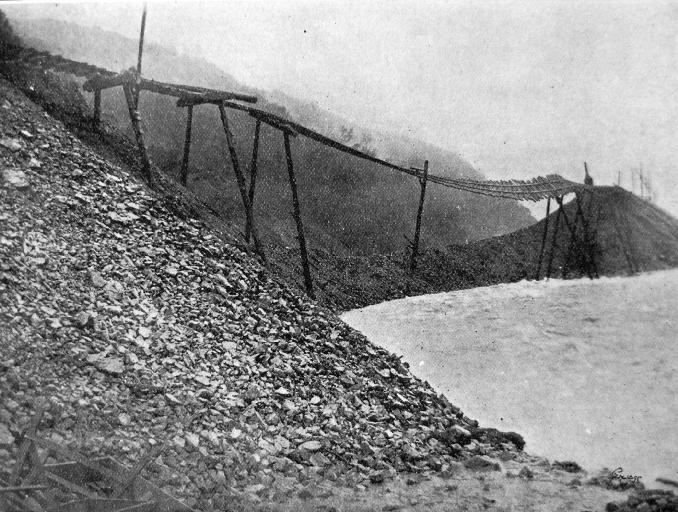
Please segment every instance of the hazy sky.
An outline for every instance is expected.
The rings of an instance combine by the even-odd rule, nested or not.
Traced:
[[[301,0],[275,1],[237,1],[213,2],[149,2],[146,38],[185,51],[197,51],[249,85],[280,90],[309,100],[364,125],[408,133],[457,152],[490,177],[524,177],[555,172],[581,181],[584,160],[599,184],[612,184],[622,170],[624,185],[630,186],[629,170],[640,165],[653,177],[661,205],[678,215],[678,168],[678,2],[529,1],[481,2]],[[53,17],[87,25],[95,25],[137,38],[142,5],[139,1],[24,5],[14,7],[11,13],[35,17]]]

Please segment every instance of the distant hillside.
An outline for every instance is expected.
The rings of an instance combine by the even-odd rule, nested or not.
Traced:
[[[302,211],[308,230],[311,247],[321,247],[341,254],[397,251],[405,245],[404,236],[411,237],[418,198],[418,185],[414,179],[346,155],[300,137],[292,143],[300,190]],[[269,93],[238,83],[234,78],[207,61],[182,55],[168,48],[147,43],[144,53],[143,74],[154,79],[253,93],[261,98],[259,107],[291,118],[344,142],[401,164],[421,166],[424,159],[428,159],[437,174],[479,178],[483,176],[457,155],[418,141],[361,129],[313,104],[289,97],[279,92]],[[534,222],[527,209],[513,202],[486,198],[431,185],[427,198],[422,243],[429,248],[484,238],[512,231]],[[51,20],[12,20],[16,31],[28,45],[118,71],[128,68],[136,62],[137,42],[113,33]],[[189,187],[214,208],[231,218],[242,220],[242,210],[216,108],[208,106],[195,108]],[[262,232],[269,243],[296,246],[296,233],[290,213],[291,208],[281,133],[264,126],[260,143],[258,188],[255,206]],[[185,110],[176,108],[174,99],[144,93],[140,104],[152,159],[171,175],[177,176],[180,168],[185,124]],[[239,113],[231,113],[239,156],[244,167],[248,167],[254,128],[253,119]],[[103,94],[104,119],[124,130],[129,130],[127,113],[121,95],[113,90]]]

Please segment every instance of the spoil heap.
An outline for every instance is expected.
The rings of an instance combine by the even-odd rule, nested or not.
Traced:
[[[72,446],[91,455],[112,455],[130,464],[152,445],[164,442],[165,448],[144,475],[201,510],[221,507],[238,495],[272,499],[305,483],[323,479],[351,485],[369,480],[379,481],[401,471],[444,470],[457,460],[485,461],[477,455],[515,455],[523,446],[520,436],[480,428],[428,385],[414,377],[398,358],[375,346],[330,313],[276,281],[256,259],[220,238],[200,220],[181,218],[128,171],[101,157],[4,81],[0,83],[0,337],[3,359],[0,368],[0,467],[7,467],[12,449],[41,399],[46,401],[47,413],[38,433],[63,446]]]
[[[420,255],[413,279],[406,272],[407,254],[378,255],[370,257],[336,258],[328,254],[314,255],[319,267],[318,273],[324,276],[329,284],[321,297],[341,309],[350,309],[402,297],[409,281],[411,295],[434,293],[536,278],[545,220],[515,232],[463,245],[453,245],[443,249],[429,249]],[[582,208],[589,227],[589,240],[598,275],[617,275],[678,267],[678,220],[651,203],[619,187],[595,187],[583,193]],[[561,217],[556,235],[550,277],[561,278],[572,238]],[[577,231],[580,242],[574,246],[565,274],[567,278],[586,276],[589,251],[583,241],[582,225],[580,220]],[[538,277],[544,278],[549,263],[554,227],[558,218],[557,211],[549,215],[546,248]],[[576,201],[571,201],[563,206],[569,221],[573,225],[577,209]]]
[[[615,275],[670,268],[678,265],[678,221],[656,206],[619,187],[595,187],[582,195],[582,209],[587,222],[595,267],[599,275]],[[542,220],[530,227],[505,235],[484,240],[464,246],[451,246],[445,251],[428,251],[423,259],[419,278],[449,289],[492,284],[536,278],[540,247],[546,221]],[[577,233],[580,243],[575,244],[569,261],[566,266],[567,255],[571,245],[571,236],[561,215],[554,247],[551,243],[558,215],[555,211],[548,218],[547,245],[539,276],[545,277],[551,250],[553,250],[551,277],[580,277],[586,275],[587,249],[584,245],[582,225],[579,221]],[[563,205],[569,223],[574,224],[577,208],[576,200]]]

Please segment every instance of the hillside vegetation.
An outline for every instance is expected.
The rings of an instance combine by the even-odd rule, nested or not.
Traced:
[[[412,234],[419,192],[418,183],[412,178],[344,154],[301,137],[292,141],[303,216],[309,232],[310,245],[342,254],[393,251],[402,248]],[[454,154],[414,140],[388,134],[372,133],[310,104],[279,93],[270,93],[248,87],[206,61],[178,54],[170,49],[147,43],[144,55],[144,75],[155,79],[253,93],[261,98],[259,107],[296,120],[329,136],[405,166],[421,166],[426,158],[436,173],[462,177],[483,178],[470,165]],[[422,243],[434,248],[509,232],[528,224],[532,219],[527,210],[514,202],[481,197],[430,185],[428,193]],[[203,106],[195,109],[189,187],[202,199],[228,218],[243,220],[242,209],[216,107]],[[26,44],[114,70],[123,70],[136,62],[137,42],[112,33],[49,20],[32,21],[12,20]],[[261,229],[267,241],[284,246],[296,246],[296,233],[291,216],[290,195],[281,133],[264,126],[260,142],[258,185],[255,208]],[[171,176],[178,176],[181,163],[186,111],[175,107],[175,100],[144,92],[140,105],[153,160]],[[255,121],[246,115],[232,112],[231,119],[242,166],[249,166]],[[129,130],[128,116],[121,93],[107,90],[103,96],[104,118],[120,129]]]

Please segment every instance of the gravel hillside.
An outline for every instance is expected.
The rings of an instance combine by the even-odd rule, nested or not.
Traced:
[[[10,449],[41,399],[47,403],[48,415],[39,432],[62,445],[74,446],[90,454],[106,453],[131,462],[152,445],[165,442],[165,450],[151,469],[167,490],[206,510],[239,496],[270,498],[315,480],[327,479],[350,485],[389,478],[401,471],[447,470],[454,461],[519,452],[523,445],[521,436],[482,430],[427,384],[415,379],[398,358],[371,344],[329,312],[278,284],[253,257],[222,241],[200,221],[180,218],[130,173],[102,158],[5,82],[0,83],[0,266],[1,422],[6,425],[0,445]],[[11,450],[0,449],[0,456],[6,462]]]
[[[551,463],[524,453],[520,435],[482,428],[424,382],[417,380],[397,357],[372,344],[328,311],[282,284],[230,238],[210,228],[203,210],[178,188],[156,176],[154,192],[98,143],[96,152],[5,81],[0,81],[0,444],[0,479],[5,480],[25,428],[41,403],[47,411],[37,434],[63,447],[77,449],[89,455],[109,455],[131,465],[153,446],[162,445],[162,451],[141,474],[198,510],[249,510],[256,503],[265,510],[491,510],[599,510],[607,501],[625,499],[620,482],[607,475],[581,486],[584,475],[574,463]]]

